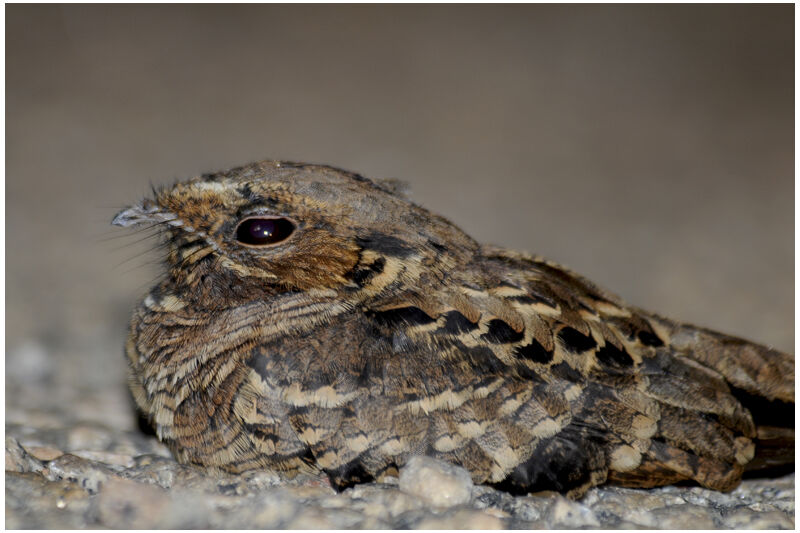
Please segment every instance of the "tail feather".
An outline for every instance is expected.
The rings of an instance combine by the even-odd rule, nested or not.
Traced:
[[[725,380],[732,396],[751,416],[756,432],[752,439],[755,445],[755,457],[744,466],[749,472],[792,466],[794,462],[794,438],[795,416],[794,385],[794,356],[734,337],[686,325],[673,324],[660,320],[657,324],[669,332],[669,346],[675,353],[697,362],[719,373]]]
[[[794,356],[741,339],[712,331],[687,325],[671,324],[662,320],[660,325],[669,331],[670,345],[673,350],[719,372],[731,386],[754,396],[794,404]]]
[[[637,375],[643,385],[627,393],[615,387],[613,393],[619,402],[652,418],[655,423],[648,432],[643,432],[632,424],[609,424],[612,431],[624,442],[630,443],[642,456],[639,462],[609,462],[608,481],[628,486],[650,487],[689,479],[716,490],[730,490],[736,487],[744,474],[792,472],[794,464],[794,356],[736,338],[646,315],[663,344],[643,356]],[[608,417],[603,417],[595,401],[593,408],[581,413],[587,423],[612,422]],[[615,444],[613,438],[608,441],[612,451]]]

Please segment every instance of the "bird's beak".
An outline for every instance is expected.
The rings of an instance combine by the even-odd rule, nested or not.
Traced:
[[[151,201],[145,201],[125,209],[116,214],[111,223],[113,225],[123,227],[134,227],[140,225],[146,225],[167,222],[176,218],[173,214],[163,211],[158,205]]]

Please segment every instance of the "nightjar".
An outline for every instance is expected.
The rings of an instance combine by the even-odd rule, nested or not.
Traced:
[[[152,225],[161,228],[168,250],[164,280],[151,289],[134,311],[126,350],[133,398],[179,461],[235,472],[267,468],[287,475],[322,470],[338,488],[395,474],[413,455],[430,455],[465,467],[476,481],[517,493],[556,489],[576,498],[592,486],[608,482],[643,488],[690,480],[716,490],[734,489],[745,471],[794,463],[794,357],[730,336],[666,319],[629,305],[575,273],[542,258],[477,243],[452,223],[409,201],[392,181],[373,180],[328,166],[265,161],[175,184],[117,214],[112,223],[119,226]]]

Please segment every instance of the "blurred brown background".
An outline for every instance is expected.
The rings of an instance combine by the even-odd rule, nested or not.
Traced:
[[[479,240],[539,253],[557,259],[641,307],[793,351],[793,179],[793,5],[627,6],[86,6],[7,5],[6,10],[6,341],[7,401],[16,402],[16,390],[37,390],[42,408],[67,401],[76,390],[108,389],[93,401],[100,411],[122,401],[122,349],[128,312],[158,271],[147,245],[107,226],[116,209],[145,195],[151,183],[160,183],[267,157],[329,163],[375,177],[395,177],[411,182],[414,200],[452,219]]]

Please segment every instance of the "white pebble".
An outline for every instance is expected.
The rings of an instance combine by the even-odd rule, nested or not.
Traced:
[[[473,483],[469,474],[465,469],[430,457],[417,456],[411,458],[400,471],[399,482],[400,491],[416,496],[428,504],[435,507],[449,507],[469,503],[471,496]]]
[[[569,500],[559,494],[553,502],[547,512],[547,523],[554,527],[571,529],[575,529],[581,527],[600,527],[600,522],[590,508],[577,502]]]

